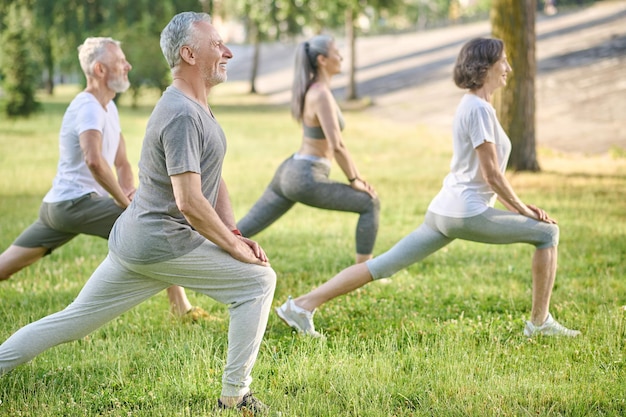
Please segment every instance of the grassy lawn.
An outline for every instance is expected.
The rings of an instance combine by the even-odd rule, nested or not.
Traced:
[[[528,245],[491,246],[458,241],[388,281],[375,283],[324,305],[316,315],[316,327],[326,335],[325,341],[298,337],[272,313],[253,377],[253,391],[280,416],[623,416],[626,412],[626,158],[622,155],[588,156],[566,155],[539,148],[542,173],[508,173],[511,183],[523,200],[546,209],[561,225],[560,263],[550,311],[564,325],[582,330],[583,336],[576,339],[524,338],[523,323],[530,313],[530,260],[534,249]],[[166,294],[155,296],[82,340],[58,346],[0,379],[0,416],[186,416],[214,416],[225,356],[228,315],[225,307],[204,296],[190,293],[191,302],[211,312],[211,319],[197,324],[183,323],[169,315]],[[417,124],[401,125],[356,111],[347,111],[345,139],[361,171],[376,188],[382,201],[381,225],[375,253],[382,253],[420,224],[429,201],[436,194],[449,165],[450,139]],[[242,217],[260,195],[280,162],[299,147],[299,130],[286,107],[266,105],[261,98],[248,97],[236,83],[219,86],[210,102],[230,141],[224,172],[237,217]],[[0,118],[0,251],[37,217],[38,207],[54,176],[58,154],[57,134],[65,107],[77,91],[76,87],[61,87],[54,98],[44,97],[44,111],[29,120],[13,121]],[[353,262],[355,215],[317,210],[299,205],[256,238],[267,252],[279,277],[274,306],[323,282]],[[20,327],[68,305],[108,251],[104,240],[82,236],[0,285],[0,342]],[[131,162],[136,168],[145,125],[156,97],[147,95],[142,106],[133,109],[122,98],[120,112]],[[344,178],[334,164],[332,177]]]

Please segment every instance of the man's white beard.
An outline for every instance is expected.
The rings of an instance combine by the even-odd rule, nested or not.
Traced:
[[[109,88],[117,93],[122,93],[126,91],[130,86],[130,81],[124,79],[120,77],[112,80],[108,80],[107,84],[108,88]]]

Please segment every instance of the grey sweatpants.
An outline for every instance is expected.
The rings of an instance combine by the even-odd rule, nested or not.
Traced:
[[[89,279],[75,300],[63,310],[43,318],[20,329],[0,346],[0,376],[55,345],[82,338],[141,302],[172,285],[176,285],[205,294],[229,306],[230,320],[228,339],[228,353],[223,375],[222,396],[240,396],[248,392],[251,381],[251,371],[256,359],[266,326],[276,283],[276,274],[271,268],[237,261],[213,243],[207,241],[199,247],[186,255],[169,261],[145,265],[129,264],[110,253]]]
[[[365,192],[355,190],[347,184],[329,180],[330,164],[328,160],[320,158],[316,160],[304,159],[296,159],[293,155],[281,164],[268,187],[260,198],[246,215],[238,222],[237,227],[245,237],[251,237],[265,229],[277,220],[284,214],[297,202],[310,206],[324,209],[359,213],[356,231],[356,253],[361,254],[371,254],[376,240],[379,222],[380,202]]]
[[[366,264],[374,279],[386,278],[407,267],[422,260],[451,242],[455,239],[460,239],[484,243],[499,244],[524,243],[532,244],[539,249],[557,246],[559,238],[559,227],[555,224],[550,224],[532,219],[512,212],[489,208],[478,216],[463,218],[455,218],[438,215],[428,211],[425,217],[424,223],[408,235],[402,239],[388,251],[370,260]]]

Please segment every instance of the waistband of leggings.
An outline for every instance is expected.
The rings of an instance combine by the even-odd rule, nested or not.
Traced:
[[[329,167],[331,166],[331,162],[330,160],[326,158],[313,155],[295,153],[293,156],[293,159],[298,160],[305,160],[313,162],[321,163],[328,166]]]

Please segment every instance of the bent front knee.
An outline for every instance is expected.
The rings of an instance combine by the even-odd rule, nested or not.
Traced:
[[[275,271],[270,267],[266,267],[264,273],[259,277],[259,281],[263,288],[265,293],[270,292],[274,292],[276,286],[277,280],[277,276]]]
[[[379,210],[380,212],[380,208],[381,202],[380,204],[380,200],[377,195],[376,197],[371,198],[371,203],[374,210],[378,212]]]
[[[374,219],[378,219],[380,211],[381,204],[379,198],[377,197],[371,197],[368,201],[368,202],[361,214],[370,214]]]
[[[557,224],[544,224],[545,230],[545,237],[541,243],[537,245],[537,249],[542,249],[559,246],[558,245],[559,242],[560,230]]]

